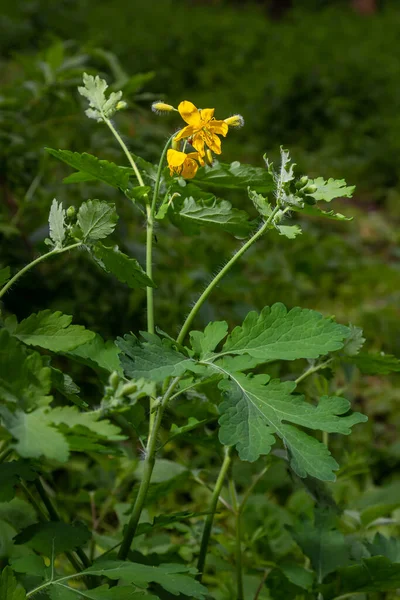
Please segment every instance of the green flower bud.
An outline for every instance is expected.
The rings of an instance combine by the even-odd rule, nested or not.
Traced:
[[[120,377],[116,371],[113,371],[109,378],[109,383],[112,389],[115,390],[117,389],[120,379]]]
[[[314,197],[307,195],[305,195],[304,198],[304,202],[309,205],[315,205],[317,201],[316,200]]]
[[[120,391],[120,395],[122,396],[126,396],[131,394],[137,391],[137,386],[135,382],[130,382],[128,383],[123,385]]]
[[[304,187],[308,183],[309,179],[308,176],[302,176],[296,183],[295,185],[296,189],[300,189]]]
[[[75,216],[76,211],[74,206],[69,206],[66,212],[66,214],[67,218],[71,218]]]
[[[317,186],[313,184],[309,184],[303,191],[307,194],[312,194],[316,192],[318,188],[317,187]]]

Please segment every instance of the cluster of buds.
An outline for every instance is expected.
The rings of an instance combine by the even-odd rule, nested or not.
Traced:
[[[316,204],[316,199],[310,195],[317,191],[317,186],[311,183],[307,176],[303,176],[296,182],[295,186],[296,190],[296,194],[302,197],[302,198],[306,204],[312,205]]]

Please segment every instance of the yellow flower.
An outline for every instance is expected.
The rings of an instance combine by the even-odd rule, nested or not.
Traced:
[[[204,166],[204,161],[198,152],[186,153],[170,148],[167,152],[167,160],[170,171],[170,175],[176,174],[181,176],[186,179],[190,179],[195,176],[199,166],[199,163]]]
[[[178,105],[178,110],[183,119],[188,125],[179,131],[174,138],[175,142],[186,138],[191,138],[191,144],[201,156],[205,156],[205,145],[212,151],[217,154],[221,154],[221,141],[218,135],[226,136],[229,126],[224,120],[214,120],[214,109],[197,109],[194,104],[188,101],[183,101]]]

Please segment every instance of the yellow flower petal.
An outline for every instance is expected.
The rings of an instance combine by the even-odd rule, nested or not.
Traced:
[[[185,138],[191,137],[198,129],[196,128],[192,125],[188,125],[182,129],[175,135],[174,140],[178,141]]]
[[[204,145],[204,141],[203,136],[201,131],[193,136],[192,146],[196,149],[200,156],[204,156],[205,154]]]
[[[219,137],[217,135],[210,131],[204,130],[202,133],[205,142],[209,149],[213,152],[217,154],[221,154],[221,141]]]
[[[209,121],[213,118],[215,109],[213,108],[205,108],[207,109],[202,109],[200,110],[201,120],[205,123],[209,122]]]
[[[194,160],[191,158],[187,158],[184,164],[181,172],[181,176],[186,179],[190,179],[194,177],[195,176],[198,169],[198,163]]]
[[[228,124],[224,121],[220,120],[212,120],[207,126],[207,128],[211,131],[216,134],[222,135],[225,137],[228,132],[229,126],[228,128]]]
[[[169,166],[176,167],[182,166],[184,162],[186,159],[187,155],[183,152],[172,149],[168,149],[167,154],[167,161]]]
[[[178,105],[178,110],[184,121],[190,125],[197,127],[201,127],[201,116],[200,112],[193,103],[187,101],[183,101]]]

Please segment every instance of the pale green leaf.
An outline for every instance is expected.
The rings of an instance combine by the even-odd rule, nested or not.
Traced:
[[[303,233],[299,225],[293,225],[289,226],[281,225],[277,224],[276,227],[280,234],[290,239],[294,239],[295,238],[299,235]]]
[[[210,357],[218,345],[226,336],[228,332],[228,325],[226,321],[221,321],[219,322],[213,322],[208,324],[203,332],[197,331],[191,331],[190,334],[191,345],[196,355],[202,359],[206,359]]]
[[[191,598],[201,600],[205,600],[208,593],[207,589],[194,578],[195,570],[182,564],[162,564],[158,566],[152,566],[130,562],[118,561],[99,561],[83,572],[85,573],[102,576],[112,579],[134,584],[140,587],[147,587],[149,583],[157,583],[170,593],[174,595],[184,594]]]
[[[317,406],[305,402],[303,396],[291,395],[296,386],[294,382],[271,381],[268,375],[245,375],[241,373],[225,373],[231,378],[218,383],[224,395],[224,401],[220,406],[220,442],[226,445],[236,445],[240,458],[244,460],[255,461],[262,454],[268,454],[275,441],[275,434],[282,439],[290,454],[292,467],[301,478],[308,474],[323,480],[335,480],[333,471],[339,467],[324,444],[291,425],[295,424],[308,428],[345,434],[349,434],[353,425],[368,420],[365,416],[358,413],[342,416],[350,409],[350,403],[343,398],[323,396]]]
[[[316,186],[318,188],[314,193],[308,194],[318,201],[322,201],[329,202],[336,198],[351,198],[355,189],[355,186],[347,186],[345,180],[336,180],[331,178],[326,181],[321,177],[310,181],[309,183]]]
[[[278,360],[292,360],[302,358],[314,359],[342,348],[344,339],[349,333],[348,328],[323,317],[320,313],[308,309],[294,308],[288,312],[285,306],[279,302],[270,307],[265,307],[259,315],[255,312],[250,312],[246,317],[243,325],[235,328],[228,338],[220,354],[248,354],[263,361]]]
[[[129,257],[118,249],[118,246],[110,247],[105,246],[100,243],[98,243],[90,249],[97,263],[102,268],[107,272],[112,274],[120,281],[127,284],[131,289],[150,287],[155,287],[154,283],[145,272],[136,259]]]
[[[171,341],[165,338],[161,340],[158,336],[150,334],[142,334],[145,339],[142,343],[133,335],[127,335],[123,338],[118,338],[116,343],[122,352],[121,357],[121,363],[125,373],[129,377],[135,379],[143,378],[151,381],[160,382],[171,376],[181,376],[188,370],[192,370],[195,366],[195,361],[175,349]]]
[[[88,342],[68,352],[68,356],[78,360],[93,368],[101,368],[111,373],[116,371],[122,375],[122,369],[120,364],[118,347],[116,345],[113,341],[104,341],[100,335],[96,334],[94,338]]]
[[[10,272],[10,267],[7,266],[7,267],[0,269],[0,286],[2,286],[9,280],[11,275]]]
[[[44,415],[44,419],[48,422],[57,425],[63,424],[70,428],[79,427],[83,427],[88,429],[97,436],[106,438],[111,441],[117,441],[125,439],[125,436],[120,435],[120,429],[115,425],[106,419],[102,419],[101,411],[88,411],[82,412],[75,406],[56,407]]]
[[[114,204],[109,204],[106,202],[98,200],[88,200],[81,205],[78,212],[77,220],[78,224],[82,231],[85,241],[89,241],[98,240],[106,237],[114,231],[118,218]]]
[[[122,92],[120,91],[111,93],[108,98],[105,93],[108,87],[107,82],[98,76],[94,77],[85,73],[83,75],[83,80],[84,86],[78,88],[79,93],[88,99],[90,108],[85,111],[88,117],[95,119],[99,122],[111,118],[117,109],[117,106],[122,96]]]
[[[53,200],[50,211],[49,218],[49,231],[50,237],[56,249],[62,248],[66,233],[65,228],[65,211],[62,206],[62,202],[58,203],[56,199]]]
[[[60,521],[46,522],[33,524],[23,530],[14,538],[15,544],[24,544],[36,551],[48,557],[59,554],[63,552],[73,550],[86,544],[91,537],[90,531],[82,524],[67,524]]]
[[[363,336],[363,330],[359,327],[349,324],[349,328],[350,332],[348,337],[346,339],[344,344],[343,351],[347,356],[353,356],[357,355],[362,347],[366,340]]]
[[[18,406],[21,408],[30,409],[35,406],[46,405],[53,399],[49,394],[51,389],[51,369],[46,365],[45,358],[38,353],[29,349],[8,333],[7,329],[1,329],[0,334],[0,398],[3,402]]]
[[[68,315],[63,315],[60,311],[52,312],[49,308],[38,313],[34,313],[22,321],[11,330],[11,334],[27,345],[37,346],[55,352],[67,352],[73,350],[79,346],[91,341],[95,337],[95,333],[90,331],[79,325],[71,325],[72,317]]]
[[[26,413],[19,411],[12,413],[4,407],[0,406],[0,415],[8,432],[18,441],[14,446],[18,454],[24,458],[38,458],[44,457],[62,462],[66,462],[69,455],[69,447],[63,435],[49,424],[43,408],[37,409],[34,412]]]
[[[15,577],[11,567],[7,566],[3,568],[0,577],[0,596],[1,600],[25,600],[26,596],[25,590],[18,584]]]
[[[246,237],[253,228],[253,226],[249,221],[249,217],[245,211],[232,208],[231,203],[226,200],[220,200],[214,197],[211,201],[205,200],[196,200],[192,197],[186,197],[178,214],[174,214],[173,219],[174,224],[178,226],[186,233],[200,233],[203,227],[208,227],[228,232],[238,237]]]
[[[77,170],[78,172],[64,179],[64,183],[75,183],[83,181],[89,181],[98,180],[125,192],[129,186],[129,178],[130,170],[126,169],[106,160],[102,160],[91,154],[85,153],[72,152],[68,150],[58,150],[46,148],[47,152]]]

